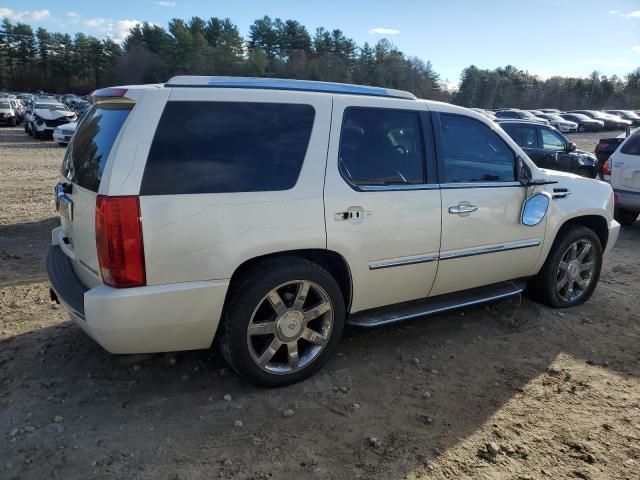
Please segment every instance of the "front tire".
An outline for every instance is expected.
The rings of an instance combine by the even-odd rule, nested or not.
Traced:
[[[624,226],[632,226],[638,218],[639,214],[640,213],[627,210],[622,208],[616,207],[614,211],[614,219]]]
[[[599,238],[591,229],[578,225],[573,225],[561,230],[558,235],[543,267],[536,277],[530,282],[531,292],[535,298],[546,305],[555,308],[566,308],[579,305],[587,301],[592,295],[598,281],[601,269],[603,252]]]
[[[345,304],[341,289],[331,274],[317,264],[301,258],[289,257],[263,261],[246,273],[235,283],[224,312],[219,339],[220,347],[227,362],[240,376],[253,383],[268,387],[278,387],[298,382],[307,378],[320,369],[334,353],[342,333],[345,320]]]
[[[578,132],[582,133],[586,131],[585,125],[579,125],[577,129]]]

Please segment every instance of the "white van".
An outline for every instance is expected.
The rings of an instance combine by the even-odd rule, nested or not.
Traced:
[[[633,224],[637,219],[640,212],[640,128],[623,141],[609,159],[608,164],[610,171],[610,182],[615,194],[615,217],[622,225],[629,226]]]
[[[55,197],[62,225],[53,231],[48,263],[53,296],[67,307],[76,323],[111,353],[139,353],[209,348],[216,337],[229,364],[245,378],[262,385],[279,386],[304,379],[320,368],[334,351],[345,323],[371,327],[516,295],[528,285],[533,296],[554,307],[568,307],[586,302],[596,288],[603,257],[616,243],[619,227],[613,218],[613,192],[608,184],[566,173],[540,170],[498,125],[476,112],[444,103],[418,100],[411,93],[374,87],[293,80],[215,77],[174,77],[165,84],[110,88],[93,92],[94,105],[80,124],[68,147]]]

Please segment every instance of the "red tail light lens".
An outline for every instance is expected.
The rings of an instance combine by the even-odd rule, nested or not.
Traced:
[[[106,196],[98,195],[96,203],[96,214],[95,223],[97,251],[101,274],[104,282],[114,287],[131,287],[144,286],[146,282],[141,220],[139,200],[138,196]]]
[[[604,165],[603,168],[603,175],[611,175],[610,162],[610,160],[607,160]]]

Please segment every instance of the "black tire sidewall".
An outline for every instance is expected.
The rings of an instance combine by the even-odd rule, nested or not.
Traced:
[[[634,224],[638,217],[638,213],[634,212],[621,208],[616,207],[614,214],[614,218],[623,226],[630,226]]]
[[[219,341],[220,347],[226,360],[239,375],[252,383],[268,387],[276,387],[288,385],[306,379],[320,369],[333,354],[339,342],[345,322],[345,308],[343,296],[340,287],[331,274],[316,264],[306,260],[293,258],[286,261],[267,262],[247,275],[246,281],[242,283],[225,308]],[[255,308],[268,292],[277,286],[295,280],[308,280],[321,286],[328,294],[332,304],[334,320],[331,334],[328,343],[320,354],[310,365],[299,371],[291,374],[279,375],[266,372],[256,365],[250,354],[246,338],[248,325]]]
[[[545,264],[539,275],[538,284],[541,290],[543,303],[556,308],[567,308],[579,305],[587,301],[592,295],[598,283],[602,265],[603,257],[603,252],[599,237],[591,229],[581,226],[572,226],[564,230],[554,244]],[[556,290],[556,274],[558,265],[569,246],[574,242],[581,239],[588,239],[593,245],[596,250],[596,255],[595,257],[596,265],[591,282],[585,293],[574,302],[567,302],[561,299]]]

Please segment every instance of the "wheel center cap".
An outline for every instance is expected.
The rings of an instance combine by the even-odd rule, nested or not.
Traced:
[[[304,322],[302,314],[299,312],[289,312],[282,316],[277,322],[276,327],[278,335],[283,341],[290,341],[299,337],[303,329]]]
[[[579,276],[580,270],[579,265],[577,261],[573,261],[569,263],[568,268],[568,272],[569,276],[571,279],[575,279]]]

